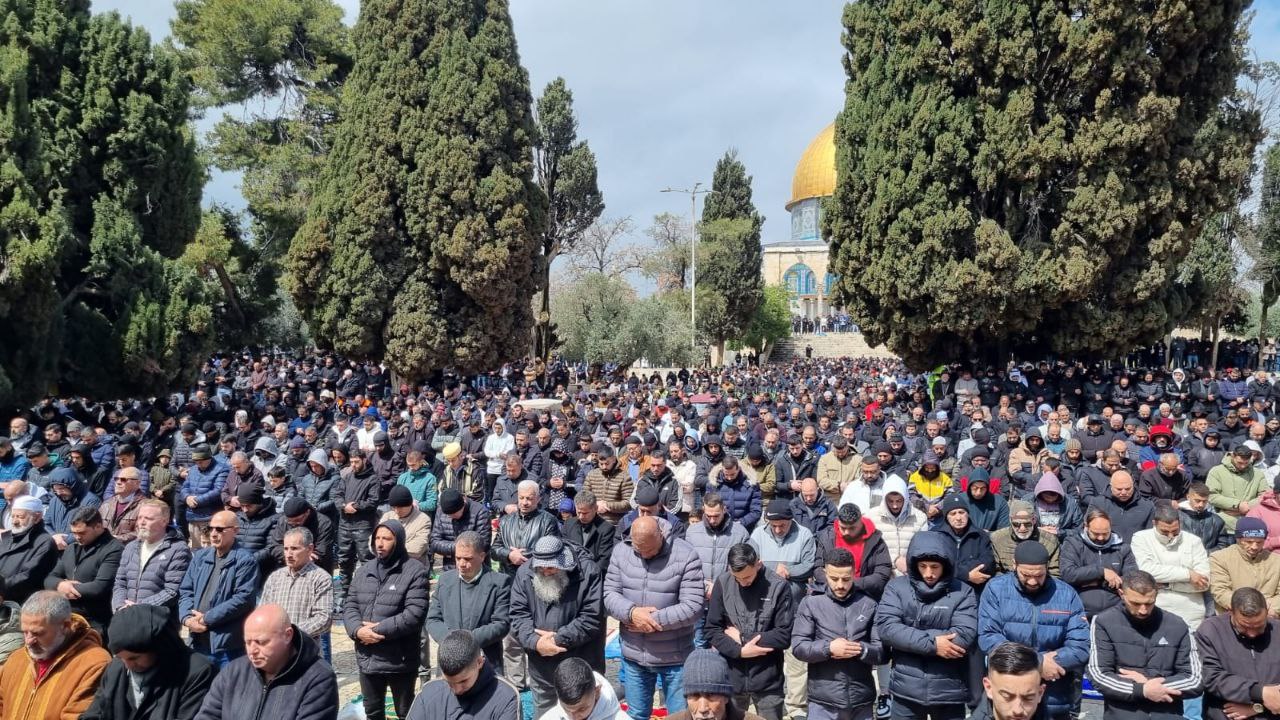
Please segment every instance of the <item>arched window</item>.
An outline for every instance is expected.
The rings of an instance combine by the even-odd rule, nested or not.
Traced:
[[[790,267],[783,276],[784,283],[791,295],[812,295],[816,293],[816,277],[810,268],[801,262]]]
[[[823,294],[829,297],[834,291],[839,278],[835,274],[828,272],[825,276],[823,285],[824,289]]]

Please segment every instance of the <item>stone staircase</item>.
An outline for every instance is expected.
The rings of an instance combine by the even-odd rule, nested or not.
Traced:
[[[806,344],[812,346],[814,357],[826,358],[857,357],[891,358],[896,356],[882,346],[872,347],[868,345],[861,333],[852,333],[802,334],[792,335],[777,342],[770,352],[769,363],[784,363],[791,360],[804,357]]]

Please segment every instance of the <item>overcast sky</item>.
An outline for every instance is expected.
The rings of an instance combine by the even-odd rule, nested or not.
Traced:
[[[773,0],[649,0],[643,3],[578,0],[514,0],[511,4],[521,59],[530,74],[535,98],[556,75],[565,77],[575,97],[581,135],[596,152],[607,216],[631,216],[639,229],[648,225],[653,215],[668,211],[688,216],[688,197],[659,193],[665,187],[685,188],[699,181],[709,185],[716,160],[729,148],[735,146],[753,179],[754,201],[765,218],[764,242],[787,240],[790,227],[784,210],[796,161],[814,135],[834,119],[842,104],[844,75],[841,65],[840,26],[841,2],[777,2]],[[148,28],[158,38],[167,35],[173,6],[166,0],[94,0],[94,10],[115,9]],[[1280,0],[1256,0],[1252,47],[1261,58],[1280,62]],[[242,207],[235,176],[219,175],[206,187],[206,199]],[[339,0],[352,24],[358,11],[359,0]]]

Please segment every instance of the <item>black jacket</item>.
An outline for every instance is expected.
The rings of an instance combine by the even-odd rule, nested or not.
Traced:
[[[1280,684],[1280,620],[1269,619],[1262,635],[1252,640],[1246,640],[1234,631],[1229,613],[1206,618],[1196,632],[1196,642],[1202,664],[1204,703],[1204,719],[1209,720],[1225,720],[1223,709],[1224,702],[1261,703],[1262,685]],[[1265,720],[1276,720],[1280,715],[1265,712],[1253,717]]]
[[[45,589],[54,590],[62,580],[71,580],[79,582],[76,588],[81,594],[81,598],[70,601],[72,611],[81,615],[106,639],[106,626],[111,622],[111,602],[115,578],[118,571],[124,546],[105,530],[96,541],[86,547],[72,541],[64,550],[44,583]]]
[[[113,658],[106,668],[90,707],[80,716],[81,720],[190,720],[195,717],[213,682],[216,672],[210,661],[202,655],[194,654],[179,637],[177,625],[171,622],[169,610],[161,606],[139,605],[137,610],[128,610],[128,627],[123,627],[118,621],[112,629],[118,632],[116,642],[125,641],[119,646],[128,649],[145,645],[157,653],[157,664],[141,703],[135,706],[129,673],[119,658]]]
[[[792,651],[796,659],[809,664],[808,685],[808,700],[832,708],[852,709],[864,706],[874,701],[877,695],[873,667],[885,661],[885,653],[873,621],[877,604],[874,598],[854,590],[843,600],[834,597],[829,589],[824,593],[803,598],[797,610],[792,632]],[[830,642],[837,637],[859,642],[864,649],[860,657],[836,660],[830,657]]]
[[[534,571],[530,562],[520,566],[513,578],[510,594],[510,619],[512,636],[525,651],[530,664],[541,667],[546,673],[553,673],[560,661],[572,657],[582,658],[597,672],[604,673],[605,619],[603,604],[603,574],[581,555],[576,568],[568,572],[569,582],[559,602],[552,604],[543,601],[537,597],[533,588]],[[535,650],[540,636],[535,630],[554,630],[557,644],[568,652],[545,658]]]
[[[1109,568],[1122,577],[1128,571],[1139,569],[1128,544],[1114,532],[1108,542],[1100,546],[1087,537],[1087,529],[1073,530],[1064,538],[1060,548],[1059,563],[1061,579],[1073,587],[1080,596],[1089,617],[1093,617],[1105,610],[1122,605],[1118,592],[1106,585],[1104,569]]]
[[[4,599],[13,601],[21,605],[30,595],[44,587],[44,581],[59,560],[59,553],[52,537],[45,529],[44,521],[38,521],[19,536],[10,531],[4,534],[0,541],[0,577],[4,578],[7,587]]]
[[[492,557],[497,560],[500,570],[514,577],[518,567],[510,562],[509,556],[511,551],[517,548],[522,548],[527,558],[532,555],[533,546],[539,538],[547,535],[560,536],[559,523],[555,516],[544,510],[538,508],[526,516],[517,511],[502,517],[493,544]]]
[[[1102,495],[1091,499],[1090,504],[1106,511],[1111,521],[1113,532],[1127,543],[1135,533],[1153,526],[1154,505],[1152,501],[1135,494],[1128,501],[1123,503],[1112,497],[1109,490]]]
[[[336,676],[331,666],[320,657],[319,648],[314,640],[293,625],[292,659],[281,674],[268,683],[260,672],[250,664],[248,657],[240,657],[225,666],[214,680],[196,718],[205,720],[336,720],[339,707]]]
[[[312,534],[315,544],[315,551],[319,556],[316,565],[332,573],[335,565],[333,552],[336,536],[335,526],[328,516],[319,513],[312,509],[310,516],[304,525]],[[289,530],[288,519],[283,513],[279,513],[278,518],[270,534],[269,547],[273,562],[272,569],[284,566],[283,542],[285,533]],[[260,574],[266,571],[260,568]]]
[[[510,576],[489,569],[487,564],[473,583],[464,583],[456,569],[444,572],[437,581],[436,590],[429,604],[426,624],[428,632],[436,643],[442,642],[447,634],[454,629],[470,630],[494,668],[502,668],[502,639],[509,633]]]
[[[1181,529],[1200,538],[1208,554],[1234,543],[1232,539],[1225,530],[1225,522],[1214,510],[1213,505],[1207,505],[1205,510],[1197,512],[1185,507],[1180,507],[1180,523]]]
[[[859,571],[853,581],[853,588],[879,601],[885,586],[893,575],[893,565],[887,546],[880,531],[876,530],[867,535],[863,545],[863,552]],[[826,586],[825,571],[825,558],[830,556],[836,547],[836,534],[839,530],[838,524],[833,524],[828,530],[817,536],[813,588],[815,592],[823,592]],[[873,527],[865,517],[864,526]]]
[[[487,551],[491,539],[490,512],[480,503],[464,497],[465,508],[462,517],[455,520],[437,506],[429,537],[430,552],[441,555],[442,567],[447,570],[455,567],[454,554],[454,546],[457,538],[463,531],[476,531],[485,542]]]
[[[939,533],[956,547],[955,576],[970,585],[979,596],[986,584],[977,585],[969,583],[968,577],[972,569],[982,567],[985,574],[994,575],[996,568],[995,553],[988,534],[982,530],[975,528],[972,521],[959,537],[944,521],[939,529],[927,531]]]
[[[586,548],[602,575],[607,573],[610,558],[616,543],[617,534],[615,526],[598,514],[590,524],[583,526],[575,516],[564,523],[563,531],[564,539],[570,543]]]
[[[269,497],[265,497],[262,505],[254,515],[250,516],[242,509],[236,512],[239,528],[236,539],[241,548],[254,554],[259,563],[259,583],[264,583],[267,576],[275,567],[270,546],[272,532],[280,519],[275,500]]]
[[[419,642],[427,611],[429,573],[421,563],[406,554],[404,528],[395,520],[386,520],[376,528],[388,528],[396,537],[396,546],[386,559],[374,557],[359,568],[353,576],[343,611],[343,620],[346,632],[356,645],[357,663],[361,673],[376,674],[417,673],[420,661]],[[364,621],[376,622],[373,630],[386,639],[368,646],[355,638]],[[372,553],[376,537],[376,531],[369,541]]]
[[[362,524],[370,528],[376,523],[382,488],[380,481],[372,467],[367,466],[362,473],[356,474],[348,468],[342,471],[333,491],[334,502],[341,525]],[[348,502],[354,504],[356,512],[352,514],[346,514],[345,507]]]
[[[728,660],[735,694],[757,693],[781,695],[783,691],[783,651],[789,647],[794,614],[794,608],[790,584],[766,568],[761,567],[752,585],[744,588],[728,573],[715,580],[708,606],[704,630],[708,644]],[[742,646],[758,635],[760,639],[757,645],[776,650],[756,658],[741,657]],[[730,626],[737,628],[744,643],[733,640],[725,631]]]
[[[1103,694],[1106,705],[1105,716],[1108,720],[1176,720],[1183,717],[1183,699],[1200,696],[1202,683],[1200,658],[1186,623],[1180,618],[1157,607],[1146,621],[1139,624],[1130,617],[1123,607],[1116,607],[1094,616],[1091,629],[1091,650],[1087,673],[1094,688]],[[1165,686],[1180,691],[1181,695],[1172,702],[1158,703],[1145,699],[1143,685],[1118,674],[1123,669],[1135,670],[1150,678],[1165,678]]]

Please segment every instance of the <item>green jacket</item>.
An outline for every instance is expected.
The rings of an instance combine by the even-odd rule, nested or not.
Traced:
[[[1246,514],[1239,511],[1239,504],[1246,501],[1251,507],[1256,504],[1265,489],[1264,473],[1256,467],[1250,466],[1243,472],[1238,472],[1233,465],[1233,455],[1229,453],[1223,457],[1220,464],[1209,471],[1206,482],[1210,491],[1209,502],[1218,511],[1218,515],[1224,520],[1226,532],[1233,536],[1238,518]]]

